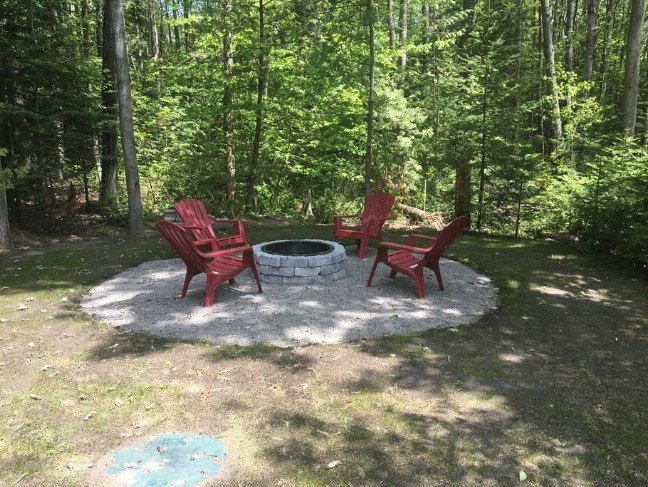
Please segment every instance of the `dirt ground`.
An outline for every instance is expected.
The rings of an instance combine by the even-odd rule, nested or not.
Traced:
[[[227,443],[228,455],[215,485],[531,485],[646,485],[648,481],[647,361],[648,281],[608,257],[585,254],[555,242],[462,236],[449,255],[491,277],[499,290],[499,308],[471,326],[345,344],[284,349],[260,345],[243,347],[172,341],[120,331],[90,319],[78,308],[78,300],[90,287],[138,263],[172,255],[157,237],[134,240],[116,237],[76,241],[0,256],[0,485],[94,485],[110,453],[158,433],[181,432],[215,435]],[[255,226],[248,231],[251,242],[293,237],[328,237],[331,228],[313,225]],[[390,240],[405,230],[394,229]]]

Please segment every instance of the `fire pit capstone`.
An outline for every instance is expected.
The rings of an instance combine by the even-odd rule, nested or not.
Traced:
[[[261,281],[270,284],[289,284],[293,285],[326,284],[346,277],[347,261],[344,247],[336,242],[313,239],[304,239],[302,240],[286,240],[267,242],[253,246],[254,254]]]

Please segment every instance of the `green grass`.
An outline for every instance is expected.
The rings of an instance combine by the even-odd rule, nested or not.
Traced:
[[[173,255],[159,239],[103,238],[0,256],[0,484],[49,485],[93,485],[94,474],[113,450],[160,432],[183,431],[220,435],[231,449],[221,480],[227,485],[418,485],[422,484],[503,485],[519,483],[519,470],[525,470],[528,485],[638,485],[647,484],[648,404],[645,339],[648,311],[646,279],[607,257],[584,253],[553,242],[462,235],[449,254],[488,275],[499,289],[499,308],[473,325],[335,346],[312,346],[289,350],[266,346],[245,347],[174,341],[127,333],[93,321],[80,312],[77,301],[90,287],[140,262]],[[250,225],[247,231],[252,242],[288,237],[329,237],[330,227],[322,225]],[[392,230],[386,238],[398,240],[405,230]]]

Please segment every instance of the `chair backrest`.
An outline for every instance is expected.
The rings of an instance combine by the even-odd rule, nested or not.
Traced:
[[[188,267],[198,270],[204,269],[204,262],[202,258],[198,253],[189,232],[174,222],[161,220],[156,223],[156,227],[160,233]]]
[[[394,197],[385,193],[372,193],[366,199],[364,209],[362,215],[366,217],[371,216],[378,219],[388,219],[395,201]]]
[[[380,228],[383,222],[390,217],[392,207],[395,201],[394,197],[385,193],[373,193],[366,198],[363,212],[360,217],[373,217],[378,220],[384,220],[377,228],[370,229],[372,237],[376,237],[380,232]],[[367,223],[364,218],[360,230],[364,232],[368,230],[366,227]]]
[[[468,222],[468,218],[465,216],[460,216],[444,226],[437,236],[431,249],[427,252],[422,260],[423,265],[427,264],[429,261],[439,259],[444,252],[456,239]]]
[[[173,206],[182,220],[183,224],[201,226],[201,229],[191,229],[197,239],[211,239],[215,238],[212,227],[212,222],[207,212],[203,202],[195,199],[188,198],[179,201]]]

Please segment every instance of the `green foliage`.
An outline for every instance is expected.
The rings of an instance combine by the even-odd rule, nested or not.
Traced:
[[[393,193],[401,202],[454,216],[457,194],[467,194],[473,223],[486,232],[532,236],[568,234],[591,247],[636,254],[645,253],[645,152],[636,141],[614,139],[619,130],[618,99],[623,90],[626,1],[600,5],[599,39],[593,80],[585,82],[582,74],[587,15],[577,14],[573,35],[574,63],[570,72],[566,65],[565,2],[554,5],[557,79],[564,133],[562,144],[551,139],[552,104],[542,52],[537,2],[512,0],[477,2],[473,11],[452,0],[409,0],[407,44],[402,46],[396,24],[396,47],[390,48],[386,2],[375,2],[370,16],[364,4],[321,0],[264,2],[264,30],[261,38],[258,2],[234,2],[231,16],[226,16],[221,2],[180,2],[176,20],[169,2],[139,2],[126,0],[125,8],[133,91],[138,162],[145,209],[154,215],[184,196],[202,198],[214,215],[247,211],[248,178],[255,174],[253,214],[303,219],[310,202],[316,221],[329,222],[334,214],[359,211],[363,200],[369,70],[369,22],[374,26],[376,83],[371,187]],[[51,214],[64,213],[86,190],[91,203],[97,199],[102,129],[117,121],[101,109],[101,60],[96,48],[102,21],[101,2],[88,2],[86,10],[58,0],[30,3],[9,0],[0,4],[0,51],[6,53],[0,75],[0,115],[4,123],[0,145],[9,149],[2,157],[2,178],[12,217],[35,215],[45,222]],[[224,94],[228,80],[234,91],[235,202],[226,200],[230,175],[225,165]],[[262,86],[261,126],[258,159],[254,149],[260,55],[268,65],[266,86]],[[118,222],[126,207],[124,185],[118,184],[117,205],[107,215],[91,204],[84,207],[102,219]],[[223,63],[223,42],[227,28],[232,30],[234,61],[231,81],[226,78]],[[152,12],[157,25],[159,56],[153,53]],[[471,179],[459,188],[457,174],[467,167]],[[394,2],[394,19],[398,25],[401,2]],[[401,69],[401,55],[406,54],[407,68]],[[641,113],[640,131],[648,124]]]

